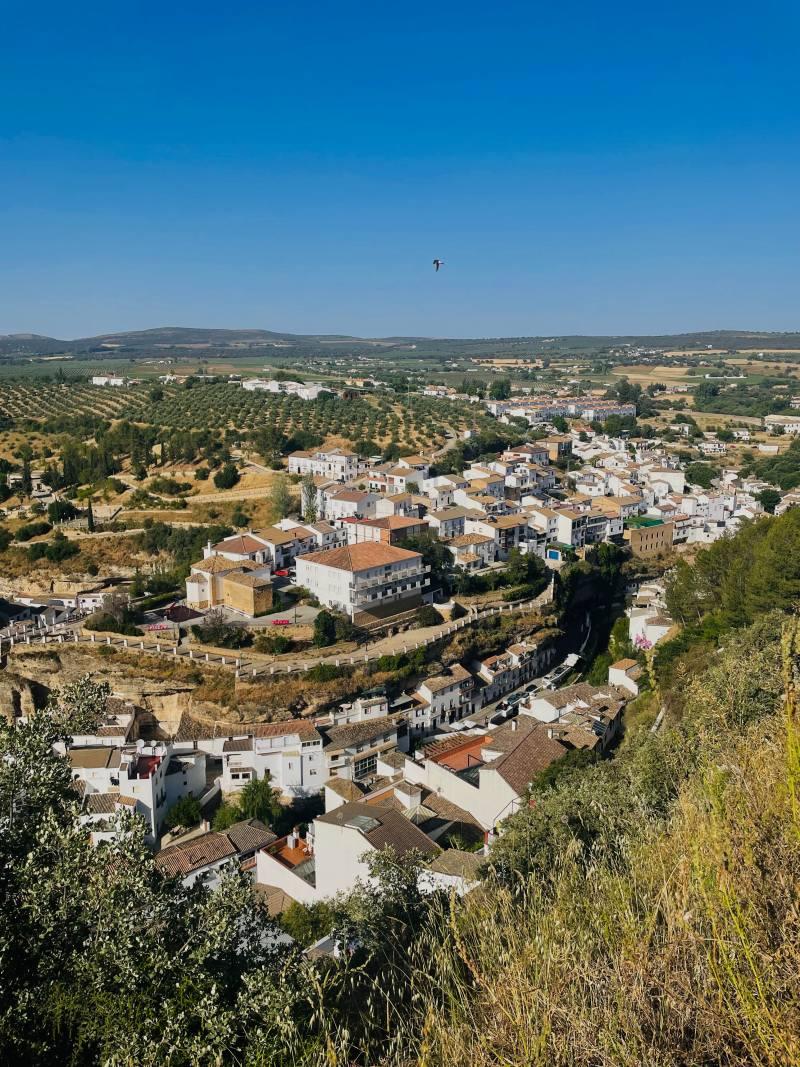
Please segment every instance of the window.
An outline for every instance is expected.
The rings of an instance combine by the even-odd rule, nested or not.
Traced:
[[[359,778],[375,772],[377,761],[377,756],[373,755],[364,759],[356,761],[354,767],[354,777]]]

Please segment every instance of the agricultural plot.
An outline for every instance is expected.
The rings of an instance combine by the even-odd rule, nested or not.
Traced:
[[[85,414],[92,414],[105,419],[113,420],[119,418],[122,410],[139,412],[148,400],[145,394],[81,384],[67,384],[45,383],[31,379],[24,381],[7,381],[0,384],[0,416],[9,419],[48,419]]]
[[[340,438],[347,440],[370,439],[381,445],[393,439],[402,444],[422,448],[443,443],[449,429],[455,432],[488,426],[490,420],[478,409],[470,410],[451,402],[411,395],[404,397],[371,396],[347,400],[333,396],[309,402],[293,396],[248,392],[227,383],[211,383],[188,390],[178,387],[164,390],[164,399],[119,412],[121,416],[177,430],[207,429],[232,430],[244,433],[268,426],[289,437],[297,431],[307,431],[323,439]]]
[[[313,434],[325,442],[369,440],[384,448],[390,441],[415,450],[431,450],[442,446],[450,433],[459,435],[464,431],[497,428],[481,407],[413,394],[373,394],[346,400],[334,395],[307,402],[295,396],[246,391],[234,384],[223,382],[198,383],[192,388],[165,386],[160,400],[154,400],[146,387],[122,389],[98,387],[83,383],[53,383],[21,378],[0,383],[0,419],[15,422],[22,420],[47,420],[80,415],[93,415],[111,421],[124,419],[160,427],[168,431],[210,430],[246,434],[268,426],[289,437],[301,430]]]

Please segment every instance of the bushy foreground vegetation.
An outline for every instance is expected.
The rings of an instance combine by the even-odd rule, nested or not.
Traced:
[[[98,710],[102,695],[88,683],[69,690],[25,727],[0,729],[0,966],[0,1047],[8,1063],[331,1065],[582,1065],[594,1067],[743,1067],[754,1064],[788,1067],[800,1060],[800,921],[796,902],[800,870],[800,626],[789,610],[758,610],[745,627],[729,624],[718,648],[711,640],[684,649],[654,681],[673,687],[663,730],[629,736],[614,759],[592,764],[574,760],[534,782],[530,805],[511,818],[495,844],[480,887],[464,900],[419,894],[412,866],[385,855],[376,866],[377,886],[318,909],[293,910],[285,925],[305,944],[331,930],[347,950],[340,959],[309,960],[298,945],[285,945],[245,884],[232,876],[215,895],[179,888],[158,875],[132,823],[117,843],[92,850],[78,825],[68,766],[49,751],[54,738],[78,729]],[[730,542],[749,552],[751,532]]]

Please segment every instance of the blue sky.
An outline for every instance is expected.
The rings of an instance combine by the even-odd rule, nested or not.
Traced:
[[[719,328],[800,329],[800,9],[796,3],[570,3],[416,3],[297,2],[60,4],[37,4],[3,3],[0,36],[0,333],[31,331],[66,337],[168,324],[387,335],[478,336],[679,331]],[[435,255],[447,262],[437,276],[430,265]]]

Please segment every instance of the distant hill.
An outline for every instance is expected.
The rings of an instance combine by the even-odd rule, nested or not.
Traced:
[[[572,335],[484,338],[433,338],[406,336],[371,338],[343,335],[307,335],[257,329],[212,329],[188,327],[160,327],[147,330],[120,332],[68,340],[27,333],[0,335],[0,359],[65,354],[108,357],[117,354],[135,358],[168,351],[196,353],[205,350],[216,356],[286,347],[297,357],[330,354],[332,348],[341,345],[353,353],[415,347],[419,353],[434,356],[449,353],[464,355],[490,354],[523,347],[532,352],[588,352],[626,345],[636,347],[686,349],[707,347],[729,349],[765,348],[786,349],[800,348],[800,332],[736,331],[717,331],[656,335]]]

